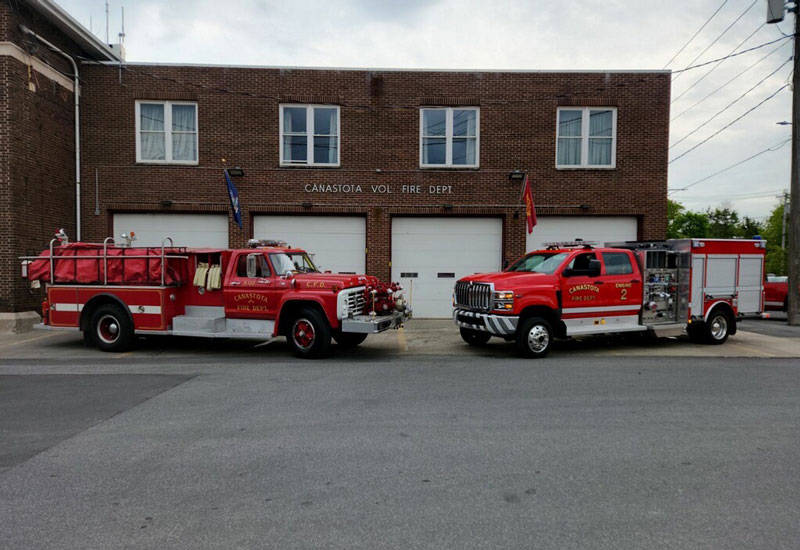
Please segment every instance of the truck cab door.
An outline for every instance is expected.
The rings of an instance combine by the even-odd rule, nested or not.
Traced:
[[[225,282],[224,291],[224,301],[226,317],[233,318],[267,319],[275,319],[277,304],[277,294],[274,289],[276,282],[265,256],[262,252],[242,252],[233,259],[233,264],[230,269],[230,275]]]
[[[590,313],[587,308],[595,309],[601,305],[600,285],[596,284],[600,277],[600,263],[596,253],[587,251],[576,255],[570,260],[562,272],[562,300],[563,316],[568,317],[574,314],[580,316],[587,316],[586,313]]]
[[[603,272],[600,278],[602,282],[600,293],[601,297],[601,303],[613,310],[622,311],[626,306],[632,311],[638,312],[641,308],[643,296],[643,281],[631,253],[627,251],[605,251],[601,253],[603,262]]]

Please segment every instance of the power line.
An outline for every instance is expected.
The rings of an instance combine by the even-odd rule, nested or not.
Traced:
[[[765,103],[776,96],[779,92],[791,85],[787,83],[782,86],[772,94],[735,119],[712,134],[705,139],[682,153],[667,163],[670,164],[678,160],[710,140],[743,118],[757,109]]]
[[[740,56],[745,54],[793,37],[792,35],[786,35],[765,43],[743,50],[739,52],[705,62],[699,64],[686,67],[683,69],[672,71],[673,74],[681,73],[698,68],[699,68],[718,62],[718,61]]]
[[[680,200],[686,201],[699,200],[715,200],[732,199],[755,198],[774,196],[775,193],[783,190],[781,189],[770,191],[765,191],[757,193],[754,193],[731,195],[703,196],[685,197]]]
[[[689,63],[690,66],[694,63],[701,57],[741,19],[757,2],[759,0],[754,0],[745,11],[741,14],[719,35],[699,54]],[[680,74],[672,80],[679,78]]]
[[[677,101],[688,93],[692,89],[696,86],[713,72],[722,64],[726,61],[726,57],[717,63],[702,76],[671,101],[671,104]],[[767,23],[762,23],[758,28],[749,35],[732,50],[730,51],[728,55],[734,53],[763,28]]]
[[[708,24],[720,11],[724,6],[728,0],[723,0],[722,4],[718,7],[714,13],[708,18],[698,30],[678,51],[664,66],[663,69],[667,68],[677,57],[698,35]]]
[[[682,116],[703,102],[710,97],[714,95],[754,67],[769,57],[780,49],[785,46],[785,42],[772,50],[767,54],[738,74],[726,82],[680,113],[671,119],[670,122],[671,122]]]
[[[741,95],[694,129],[685,135],[680,139],[669,146],[670,150],[691,136],[705,126],[711,122],[717,117],[729,109],[754,90],[760,85],[779,71],[793,59],[789,58],[781,65],[776,69],[767,75],[746,91]]]
[[[778,150],[791,141],[791,137],[779,143],[763,150],[747,158],[698,180],[681,188],[676,188],[668,190],[668,194],[680,191],[684,191],[698,184],[706,181],[716,176],[728,171],[760,156],[768,152],[773,152]]]

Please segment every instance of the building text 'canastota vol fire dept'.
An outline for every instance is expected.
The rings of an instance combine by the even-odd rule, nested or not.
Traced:
[[[670,78],[669,71],[479,71],[293,68],[126,63],[122,47],[106,45],[51,0],[0,2],[0,65],[5,91],[0,97],[0,149],[7,150],[0,174],[9,192],[2,195],[0,311],[15,318],[25,311],[38,311],[43,295],[16,276],[19,257],[39,254],[60,227],[75,241],[100,242],[107,236],[135,232],[139,246],[157,246],[169,235],[177,246],[240,250],[250,238],[281,240],[314,253],[313,261],[321,270],[341,274],[363,274],[402,284],[417,318],[448,318],[452,311],[452,288],[458,279],[476,272],[491,272],[548,242],[581,238],[598,242],[665,238]],[[521,192],[526,173],[531,183],[539,225],[528,235]],[[237,189],[243,227],[234,221],[223,172],[227,168]]]

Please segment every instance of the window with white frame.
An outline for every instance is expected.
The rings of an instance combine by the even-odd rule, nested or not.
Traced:
[[[280,106],[280,132],[281,165],[339,166],[340,111],[338,106],[320,105],[302,105],[290,104]]]
[[[615,168],[616,156],[616,132],[617,112],[616,108],[558,108],[557,115],[557,137],[556,168]]]
[[[420,165],[424,167],[477,167],[479,163],[479,108],[475,107],[437,108],[425,108],[420,109]]]
[[[143,163],[198,164],[198,121],[197,104],[193,102],[171,101],[148,101],[136,101],[136,161]]]

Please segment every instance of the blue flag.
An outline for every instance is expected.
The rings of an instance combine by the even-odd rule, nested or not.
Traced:
[[[227,169],[224,169],[224,173],[232,209],[234,218],[241,230],[243,227],[241,213],[240,209],[238,192],[228,173]]]

